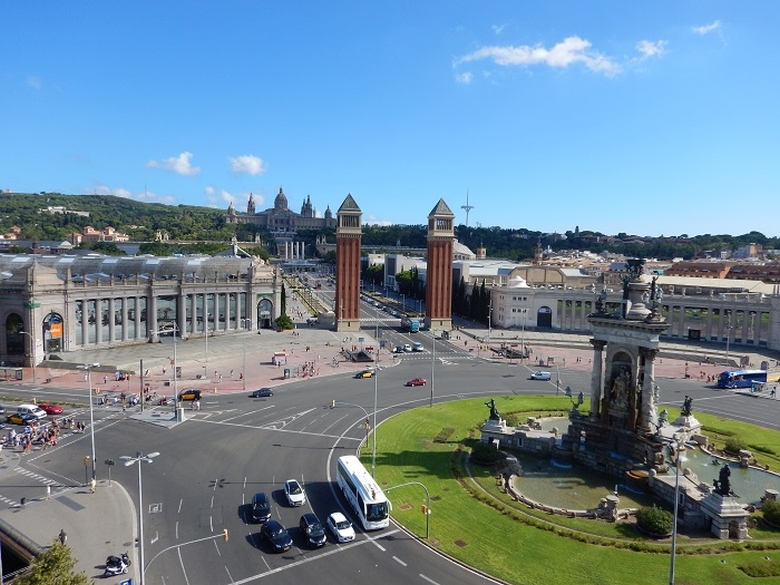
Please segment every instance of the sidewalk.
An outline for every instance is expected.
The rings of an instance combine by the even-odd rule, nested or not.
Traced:
[[[48,549],[63,529],[67,535],[66,544],[71,548],[76,564],[75,571],[84,571],[90,580],[102,577],[107,556],[128,552],[132,562],[129,573],[121,577],[138,580],[137,569],[139,565],[136,542],[137,536],[136,508],[131,498],[122,485],[115,481],[102,480],[98,482],[96,492],[92,495],[88,486],[71,488],[54,493],[48,500],[43,494],[40,498],[27,499],[26,504],[0,510],[0,529],[3,533],[4,546],[16,547],[10,540],[26,549]],[[13,455],[3,452],[3,460]]]

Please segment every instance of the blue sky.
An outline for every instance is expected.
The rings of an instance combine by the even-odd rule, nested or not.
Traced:
[[[645,235],[780,233],[780,98],[779,1],[668,1],[648,2],[552,1],[250,1],[62,1],[5,0],[0,5],[0,188],[17,192],[55,191],[70,194],[113,194],[140,200],[227,208],[229,200],[244,211],[249,193],[254,193],[258,210],[271,206],[280,186],[296,212],[308,195],[320,214],[329,205],[334,212],[350,192],[362,209],[364,222],[422,224],[440,197],[464,224],[467,192],[471,206],[468,224],[563,232],[574,229]]]

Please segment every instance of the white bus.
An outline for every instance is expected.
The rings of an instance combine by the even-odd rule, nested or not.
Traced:
[[[358,517],[364,530],[377,530],[389,526],[389,519],[390,503],[379,486],[356,456],[343,456],[338,459],[337,468],[337,478],[338,484]]]

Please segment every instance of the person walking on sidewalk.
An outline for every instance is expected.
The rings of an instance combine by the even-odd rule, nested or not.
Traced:
[[[67,539],[67,535],[63,528],[61,530],[58,537],[61,544],[65,546]]]

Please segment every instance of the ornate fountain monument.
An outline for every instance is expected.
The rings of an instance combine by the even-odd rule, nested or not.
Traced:
[[[501,445],[537,453],[550,453],[554,460],[582,465],[616,478],[621,484],[650,490],[659,498],[671,503],[679,496],[681,519],[687,527],[708,530],[720,538],[746,538],[748,513],[729,488],[727,463],[721,470],[720,479],[713,486],[702,482],[689,470],[680,470],[680,483],[669,472],[669,462],[680,464],[679,450],[694,444],[707,445],[707,438],[701,434],[701,425],[692,412],[691,399],[686,395],[679,418],[670,423],[665,412],[657,413],[658,387],[655,381],[655,360],[659,351],[659,336],[670,327],[659,312],[662,290],[644,272],[644,259],[630,259],[624,281],[622,302],[608,305],[605,290],[597,298],[594,313],[587,317],[593,328],[592,344],[594,351],[590,390],[590,412],[579,413],[580,399],[570,412],[568,431],[558,440],[558,434],[542,433],[531,427],[508,428],[492,402],[490,418],[482,428],[482,439]]]

